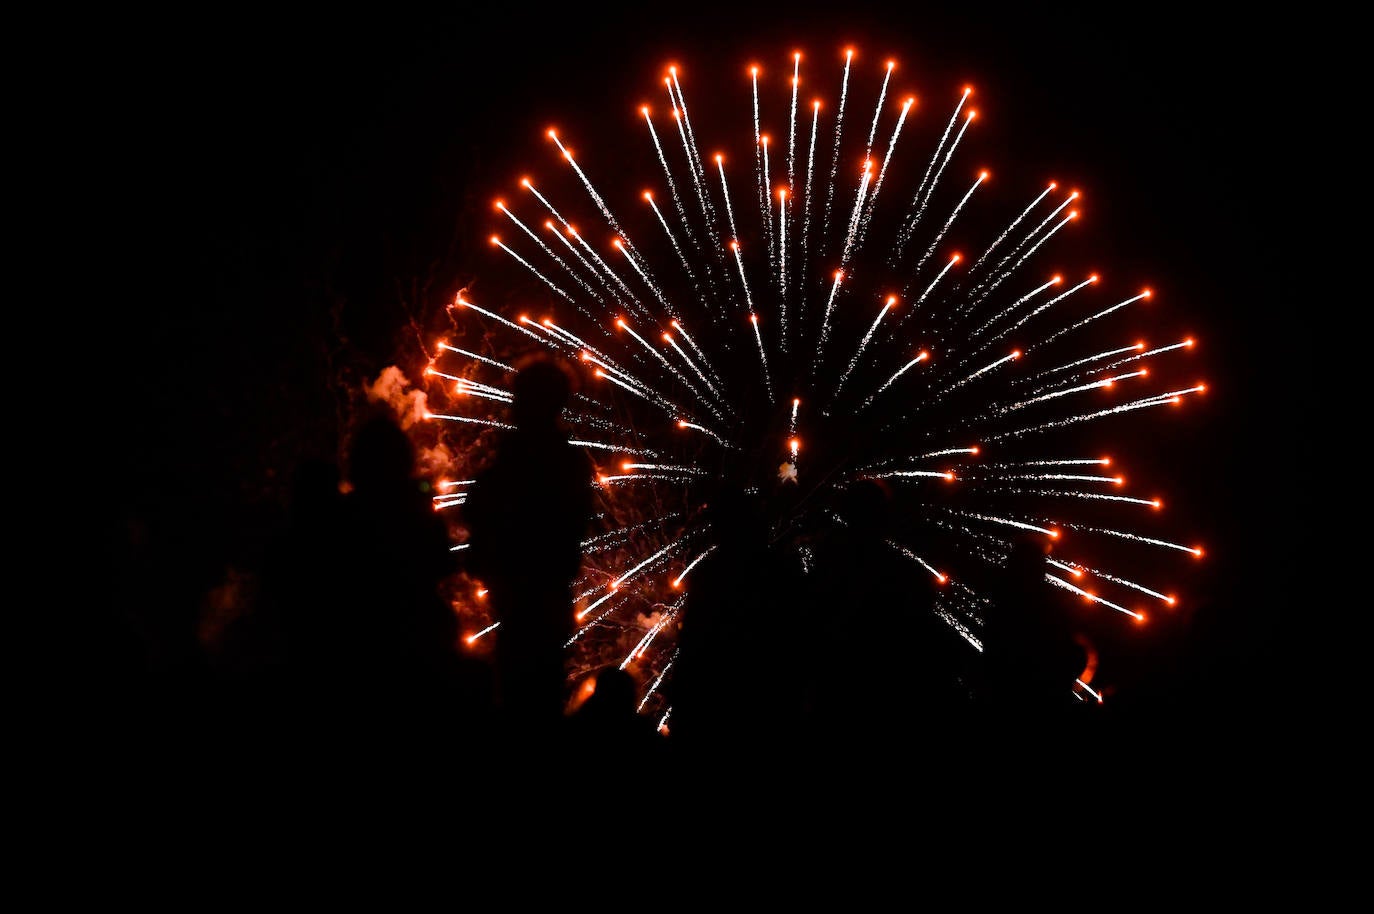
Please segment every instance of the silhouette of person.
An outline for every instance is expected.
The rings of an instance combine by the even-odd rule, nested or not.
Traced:
[[[731,474],[706,505],[705,514],[717,546],[686,581],[689,591],[678,632],[678,656],[664,692],[670,701],[670,738],[680,753],[696,759],[720,749],[757,748],[768,737],[770,693],[791,687],[776,680],[776,646],[770,642],[770,627],[790,621],[781,619],[781,583],[786,577],[775,553],[770,549],[768,525],[760,498]]]
[[[581,566],[581,542],[589,528],[593,501],[594,467],[583,449],[570,443],[560,417],[574,389],[576,377],[564,363],[540,357],[519,366],[513,385],[511,415],[515,426],[503,434],[491,463],[479,473],[469,490],[464,510],[470,545],[464,556],[470,573],[482,582],[499,627],[495,633],[496,701],[513,737],[542,739],[561,733],[566,702],[565,647],[574,629],[572,584]]]
[[[322,535],[334,562],[323,562],[316,579],[331,604],[309,608],[290,639],[296,645],[298,697],[324,727],[412,736],[422,740],[448,742],[458,738],[465,722],[478,718],[482,698],[480,672],[460,653],[458,620],[440,585],[458,569],[445,521],[434,509],[424,480],[417,476],[415,446],[389,413],[366,418],[354,433],[345,462],[350,489],[339,504],[337,528]]]
[[[1057,600],[1044,579],[1053,543],[1042,534],[1026,532],[1013,539],[1006,565],[993,591],[984,630],[984,674],[982,686],[984,703],[997,724],[1056,723],[1078,702],[1073,693],[1075,681],[1089,660],[1078,625],[1065,601]]]
[[[905,743],[914,730],[921,736],[935,736],[927,731],[947,723],[959,696],[958,670],[963,649],[959,635],[934,612],[935,578],[888,545],[895,536],[893,495],[881,480],[868,478],[850,483],[837,507],[841,521],[817,542],[812,622],[813,666],[820,676],[812,685],[815,734],[834,749],[858,740],[870,745]]]
[[[635,679],[628,671],[612,666],[595,673],[594,689],[573,714],[574,734],[579,749],[578,758],[587,758],[593,755],[622,764],[648,763],[666,757],[665,739],[656,731],[656,721],[639,713]]]

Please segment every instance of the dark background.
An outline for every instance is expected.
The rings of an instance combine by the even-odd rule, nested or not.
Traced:
[[[1306,38],[1280,21],[1196,22],[1184,8],[1141,7],[1110,14],[1051,9],[1032,12],[878,11],[867,5],[723,5],[704,13],[671,6],[655,13],[600,6],[578,13],[513,6],[439,15],[388,11],[302,15],[211,8],[173,20],[126,14],[92,26],[111,35],[88,86],[87,143],[100,152],[83,169],[94,189],[85,212],[103,265],[95,328],[119,380],[96,420],[118,458],[108,498],[116,600],[196,601],[235,567],[250,569],[280,512],[287,474],[306,455],[336,456],[358,386],[390,363],[414,365],[443,305],[491,263],[492,199],[512,187],[525,164],[545,161],[541,131],[550,123],[578,125],[587,148],[597,120],[624,132],[670,59],[695,67],[788,66],[793,48],[807,52],[812,78],[831,94],[839,69],[828,56],[851,43],[866,62],[896,56],[905,87],[924,92],[973,82],[987,128],[1003,139],[996,158],[1056,173],[1084,188],[1095,242],[1110,268],[1149,278],[1174,327],[1201,339],[1197,363],[1211,390],[1182,417],[1169,501],[1186,505],[1191,532],[1209,551],[1193,657],[1212,669],[1198,704],[1268,709],[1306,674],[1297,665],[1312,600],[1304,595],[1311,508],[1310,333],[1299,275],[1306,246],[1290,176],[1302,171],[1311,68],[1292,65]]]

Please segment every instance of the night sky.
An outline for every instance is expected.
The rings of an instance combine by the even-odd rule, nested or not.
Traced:
[[[1275,69],[1279,24],[1199,26],[1177,12],[1131,8],[1129,15],[884,13],[850,3],[817,7],[717,4],[709,16],[588,11],[586,16],[490,6],[480,17],[331,12],[318,18],[200,14],[178,21],[169,39],[162,23],[124,19],[110,25],[132,36],[106,78],[89,87],[99,113],[89,127],[108,153],[97,222],[121,305],[103,311],[103,339],[115,343],[126,380],[103,417],[122,462],[115,474],[117,561],[135,554],[165,570],[161,585],[191,601],[232,567],[251,567],[278,516],[289,470],[307,455],[336,456],[350,392],[390,363],[415,364],[447,301],[493,266],[491,200],[512,190],[523,168],[551,166],[543,128],[561,124],[590,151],[599,123],[611,137],[634,136],[637,104],[662,101],[656,82],[666,61],[697,68],[789,67],[792,49],[804,50],[817,91],[834,93],[840,48],[852,44],[865,62],[897,57],[901,87],[931,97],[968,82],[996,140],[987,164],[1058,176],[1085,190],[1088,237],[1103,266],[1155,288],[1164,325],[1199,337],[1198,374],[1211,390],[1181,413],[1167,443],[1179,452],[1165,489],[1208,554],[1197,643],[1215,656],[1215,702],[1274,702],[1297,672],[1285,665],[1296,616],[1314,609],[1299,587],[1308,550],[1311,342],[1288,225],[1306,86]],[[739,106],[743,128],[749,90],[741,77],[739,97],[721,102]],[[855,125],[872,110],[870,96],[855,104]]]

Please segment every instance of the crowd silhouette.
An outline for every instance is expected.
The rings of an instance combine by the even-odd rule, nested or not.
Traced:
[[[1038,533],[1014,538],[990,600],[980,648],[937,610],[938,577],[920,573],[896,542],[921,545],[896,513],[892,494],[879,479],[859,479],[846,486],[828,521],[807,535],[804,550],[770,523],[764,495],[741,473],[727,469],[702,509],[715,548],[690,578],[690,602],[676,620],[676,659],[660,690],[667,718],[642,713],[641,684],[625,669],[601,668],[579,683],[566,664],[573,627],[573,587],[593,513],[597,471],[584,449],[572,444],[560,417],[578,383],[570,367],[542,358],[520,366],[513,382],[512,423],[471,486],[461,513],[468,546],[456,551],[408,435],[388,412],[364,417],[347,443],[346,460],[310,459],[297,466],[281,530],[265,550],[252,613],[222,625],[213,659],[151,667],[133,657],[137,638],[128,627],[106,625],[106,644],[128,662],[103,661],[106,695],[176,693],[159,725],[173,718],[298,745],[313,738],[371,740],[373,747],[424,742],[450,756],[468,746],[486,758],[564,758],[702,764],[725,757],[879,758],[900,763],[947,752],[979,736],[1078,726],[1084,718],[1074,684],[1094,659],[1085,625],[1044,581],[1052,542]],[[461,570],[486,588],[495,629],[489,654],[467,652],[445,585]]]

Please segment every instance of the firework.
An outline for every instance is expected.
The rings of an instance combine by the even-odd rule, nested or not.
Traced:
[[[798,51],[772,75],[758,64],[708,76],[711,111],[690,102],[687,75],[674,65],[663,73],[658,101],[636,107],[613,143],[589,134],[586,161],[573,149],[577,126],[546,131],[549,168],[495,203],[495,213],[519,232],[490,238],[504,284],[494,302],[464,290],[448,308],[453,326],[427,366],[431,414],[456,453],[485,454],[488,430],[505,428],[511,364],[529,349],[547,349],[585,368],[585,382],[564,419],[599,466],[597,530],[586,539],[568,651],[578,671],[617,666],[640,678],[640,710],[665,721],[671,710],[658,696],[675,658],[675,621],[691,611],[691,571],[713,557],[713,535],[700,510],[702,498],[728,466],[769,499],[774,539],[804,552],[809,532],[844,520],[837,495],[859,478],[881,478],[895,488],[905,531],[886,544],[940,588],[935,610],[977,651],[988,602],[984,581],[1006,562],[1013,538],[1026,530],[1056,539],[1046,586],[1091,603],[1106,625],[1136,625],[1179,604],[1168,582],[1201,548],[1169,534],[1159,493],[1134,491],[1126,476],[1133,455],[1100,456],[1115,435],[1204,392],[1189,372],[1194,339],[1137,340],[1158,323],[1150,289],[1114,289],[1110,277],[1074,265],[1071,242],[1085,202],[1077,191],[1048,178],[1026,187],[999,187],[974,153],[973,87],[903,96],[894,85],[895,60],[865,67],[857,50],[846,49],[812,76]],[[472,644],[497,629],[478,599],[462,603]],[[436,509],[462,512],[462,483],[451,483],[435,498]],[[1088,670],[1078,696],[1100,702],[1104,690]],[[799,108],[799,94],[815,85],[815,99]],[[770,123],[787,135],[770,140]]]

